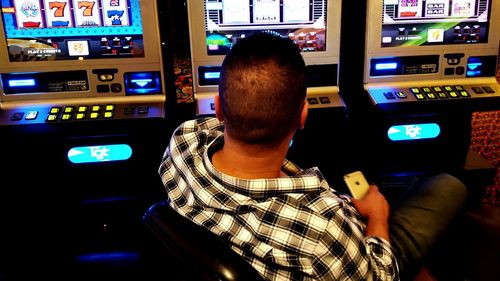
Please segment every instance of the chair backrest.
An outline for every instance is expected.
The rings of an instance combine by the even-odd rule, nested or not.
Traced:
[[[146,226],[151,230],[155,237],[161,241],[166,247],[169,252],[194,271],[197,271],[198,275],[205,280],[230,281],[258,281],[263,279],[251,265],[229,247],[227,243],[220,237],[206,229],[196,224],[178,213],[166,202],[159,202],[151,206],[144,215],[143,220]]]

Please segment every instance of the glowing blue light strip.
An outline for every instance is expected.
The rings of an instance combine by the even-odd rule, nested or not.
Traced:
[[[97,262],[116,261],[137,261],[139,258],[139,254],[135,252],[124,252],[117,251],[113,252],[98,252],[86,254],[81,255],[77,257],[78,262],[93,263]]]
[[[207,72],[205,73],[204,74],[204,78],[207,79],[219,79],[220,77],[220,72]]]
[[[481,71],[467,71],[466,76],[469,77],[479,76],[481,75]]]
[[[394,63],[396,62],[392,63],[378,63],[375,65],[375,69],[378,70],[392,70],[397,69],[398,65],[398,63]]]
[[[9,80],[8,83],[10,87],[18,87],[35,86],[36,84],[35,79],[18,79],[14,80]]]

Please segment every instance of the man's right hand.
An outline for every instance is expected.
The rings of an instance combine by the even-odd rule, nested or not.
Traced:
[[[390,209],[389,205],[387,201],[376,185],[370,185],[370,189],[366,195],[359,199],[351,199],[354,206],[360,214],[363,217],[367,219],[367,227],[365,231],[365,236],[377,236],[389,241],[388,221],[389,217]]]

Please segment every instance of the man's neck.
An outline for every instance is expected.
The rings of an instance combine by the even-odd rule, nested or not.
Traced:
[[[281,171],[281,167],[285,158],[288,148],[286,145],[280,145],[274,148],[270,148],[259,145],[250,145],[235,141],[225,135],[224,144],[222,149],[214,153],[212,157],[212,163],[216,169],[228,175],[239,178],[248,179],[275,178],[287,176]]]

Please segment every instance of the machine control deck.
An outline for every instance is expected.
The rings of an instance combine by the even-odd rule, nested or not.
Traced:
[[[451,83],[443,83],[439,81],[433,81],[433,83],[415,83],[416,85],[409,83],[388,83],[381,85],[370,85],[366,87],[371,100],[374,105],[383,107],[393,105],[397,103],[424,102],[437,102],[444,101],[463,100],[467,99],[472,100],[492,99],[500,100],[500,85],[493,83],[461,84]]]

